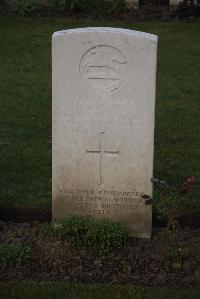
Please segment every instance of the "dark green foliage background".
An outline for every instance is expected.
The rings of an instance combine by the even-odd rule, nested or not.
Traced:
[[[62,12],[79,12],[87,14],[92,14],[99,17],[104,16],[112,16],[117,14],[124,10],[125,10],[125,1],[123,0],[94,0],[96,1],[90,0],[51,0],[51,4],[52,3],[54,8]]]
[[[15,14],[22,16],[32,16],[37,15],[38,12],[47,10],[47,16],[49,11],[56,13],[66,14],[76,13],[89,14],[94,17],[113,16],[118,14],[126,9],[125,0],[94,0],[96,1],[90,0],[4,0],[5,2],[4,6],[7,13]]]
[[[68,20],[53,18],[41,18],[33,19],[12,17],[0,17],[0,59],[1,63],[0,74],[0,108],[1,112],[0,121],[0,167],[1,171],[0,182],[1,189],[0,196],[0,205],[11,207],[40,207],[44,206],[51,207],[51,37],[54,31],[76,27],[95,26],[107,26],[129,28],[153,33],[159,35],[157,87],[155,142],[155,155],[154,176],[166,181],[173,186],[178,186],[187,176],[194,175],[200,178],[200,170],[199,166],[200,156],[200,103],[199,98],[200,74],[200,41],[199,37],[200,23],[180,23],[176,22],[164,23],[147,23],[135,24],[117,21]],[[200,190],[198,183],[190,195],[193,198],[199,198]]]
[[[56,14],[61,16],[66,15],[73,15],[77,16],[81,15],[83,16],[88,15],[93,18],[109,17],[113,17],[118,16],[127,12],[127,6],[125,0],[55,0],[1,0],[0,5],[0,15],[2,8],[5,14],[24,16],[34,16],[43,15],[47,16]],[[200,18],[200,0],[182,0],[176,8],[172,6],[172,9],[169,9],[171,18],[187,19]],[[143,9],[147,9],[147,11],[143,13],[146,18],[149,19],[149,14],[153,14],[155,19],[159,16],[153,13],[154,9],[163,10],[163,14],[160,15],[160,18],[166,19],[167,6],[170,8],[170,0],[139,0],[139,8]],[[133,15],[133,19],[135,18],[134,13],[135,13],[134,8],[130,11],[134,11]]]
[[[175,14],[179,19],[194,18],[200,18],[200,0],[182,0],[179,5],[177,10],[176,10]]]

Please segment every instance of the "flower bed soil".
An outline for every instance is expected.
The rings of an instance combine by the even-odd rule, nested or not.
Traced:
[[[7,268],[1,266],[0,273],[0,281],[29,279],[40,280],[56,280],[69,282],[98,283],[112,284],[119,283],[130,283],[148,286],[180,286],[184,287],[193,286],[200,286],[200,229],[183,229],[174,237],[171,236],[163,238],[162,234],[163,229],[153,229],[153,237],[151,241],[142,239],[130,238],[126,249],[115,249],[108,255],[101,258],[95,250],[81,249],[75,249],[68,239],[61,239],[53,237],[44,237],[38,222],[24,223],[0,222],[0,243],[3,244],[15,240],[20,242],[25,246],[31,247],[30,260],[23,265]],[[172,260],[169,254],[178,244],[183,242],[188,249],[188,255],[182,259],[181,265],[181,269],[175,270],[172,265]]]

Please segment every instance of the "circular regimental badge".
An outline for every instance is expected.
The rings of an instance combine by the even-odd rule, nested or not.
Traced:
[[[123,54],[117,49],[111,46],[99,45],[88,50],[82,57],[80,64],[80,71],[81,77],[87,85],[94,90],[98,92],[104,93],[113,91],[119,88],[125,80],[127,75],[128,65],[127,60]]]

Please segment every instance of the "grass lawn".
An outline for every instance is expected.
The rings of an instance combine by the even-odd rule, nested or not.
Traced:
[[[15,206],[46,206],[50,207],[51,203],[51,36],[54,31],[75,27],[94,26],[105,26],[122,27],[144,31],[159,35],[156,119],[155,144],[155,161],[154,176],[166,181],[174,186],[180,184],[184,178],[194,175],[200,178],[200,169],[198,163],[200,159],[200,102],[199,97],[200,75],[200,23],[167,22],[141,23],[136,24],[117,21],[72,20],[53,18],[32,18],[0,17],[0,59],[1,63],[0,72],[0,104],[1,114],[0,119],[1,123],[0,128],[0,167],[1,171],[0,182],[1,189],[0,196],[0,205]],[[198,184],[190,195],[195,198],[200,192],[200,187]]]
[[[184,289],[170,288],[172,289],[164,288],[145,288],[141,287],[121,286],[110,286],[112,287],[93,285],[94,286],[74,285],[70,285],[62,283],[46,283],[26,282],[21,283],[0,283],[0,299],[33,299],[37,298],[44,299],[108,299],[170,299],[200,299],[200,289],[194,288]]]

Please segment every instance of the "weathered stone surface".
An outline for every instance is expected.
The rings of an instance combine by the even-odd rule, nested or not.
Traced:
[[[109,28],[82,28],[56,32],[53,36],[53,218],[59,219],[71,214],[92,215],[99,218],[105,217],[129,225],[135,232],[144,237],[151,237],[151,205],[146,205],[147,198],[152,196],[153,155],[154,133],[154,117],[157,37],[150,34],[125,29]]]

